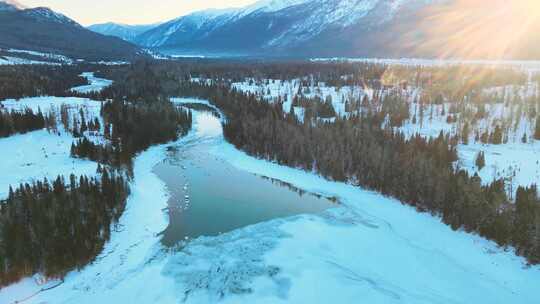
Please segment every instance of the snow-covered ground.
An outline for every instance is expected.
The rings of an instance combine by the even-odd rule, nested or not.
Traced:
[[[313,98],[318,97],[324,102],[327,98],[331,98],[333,107],[338,115],[343,116],[347,115],[345,109],[345,100],[361,100],[366,96],[372,99],[374,91],[373,89],[348,86],[344,86],[339,88],[328,86],[324,83],[314,84],[307,86],[301,86],[300,80],[266,80],[258,81],[253,79],[249,79],[243,82],[232,83],[232,88],[247,93],[255,94],[270,102],[275,102],[279,100],[283,102],[283,110],[288,113],[292,105],[293,98],[298,95],[300,89],[303,96],[307,98]],[[295,107],[295,111],[302,112],[303,108],[299,107]],[[297,117],[303,121],[303,115]]]
[[[335,57],[331,58],[314,58],[310,61],[317,62],[361,62],[379,64],[405,66],[442,66],[465,65],[498,66],[496,67],[513,67],[533,71],[540,71],[540,61],[534,60],[472,60],[450,59],[435,59],[413,58],[401,58],[397,59],[383,58],[354,58]]]
[[[167,197],[165,185],[152,172],[153,166],[165,157],[166,145],[154,147],[140,154],[135,161],[135,178],[126,211],[105,250],[92,265],[69,274],[64,283],[50,290],[39,292],[41,288],[30,278],[0,291],[0,303],[10,303],[31,296],[24,303],[217,303],[453,303],[516,303],[531,304],[540,302],[537,284],[540,280],[540,268],[524,266],[525,260],[498,248],[491,242],[467,233],[453,231],[436,217],[421,213],[392,199],[345,184],[330,182],[313,174],[255,159],[237,150],[223,139],[216,118],[206,114],[194,114],[194,130],[183,141],[192,142],[200,137],[214,137],[215,144],[209,152],[242,170],[282,180],[305,190],[339,198],[342,205],[322,215],[303,215],[254,225],[215,237],[204,237],[194,240],[181,251],[162,251],[157,234],[165,228],[168,220],[162,210],[166,205]],[[51,282],[46,286],[54,286],[60,282]]]
[[[519,124],[511,123],[513,126],[509,133],[508,142],[498,145],[475,142],[475,133],[471,131],[468,145],[458,144],[459,165],[471,174],[478,173],[484,184],[491,183],[494,179],[505,178],[507,185],[508,193],[514,193],[518,186],[527,186],[540,183],[540,141],[533,139],[534,129],[534,121],[522,116]],[[418,121],[415,125],[409,118],[399,130],[408,136],[419,134],[425,137],[437,137],[441,131],[445,134],[456,134],[461,127],[455,123],[446,122],[447,115],[440,115],[443,106],[448,114],[449,105],[430,105],[426,107],[423,121],[421,122],[418,114],[419,110],[418,104],[412,104],[411,109],[411,118],[416,114]],[[504,120],[512,119],[516,107],[512,107],[501,104],[487,105],[487,117],[478,121],[471,129],[481,133],[487,130],[493,132],[493,126]],[[475,162],[477,156],[482,150],[485,154],[486,165],[481,171],[476,167]],[[527,134],[527,142],[523,143],[521,139],[523,134]]]
[[[37,64],[46,65],[60,65],[60,63],[32,60],[27,59],[18,57],[10,56],[0,56],[0,65],[33,65]]]
[[[72,64],[73,60],[65,56],[57,54],[51,53],[45,53],[33,51],[16,49],[0,49],[3,53],[8,53],[8,55],[4,57],[0,56],[0,65],[23,65],[38,64],[51,65]],[[30,55],[36,59],[28,59],[24,57],[27,55]]]
[[[64,129],[60,121],[60,109],[63,104],[69,108],[70,124],[75,116],[79,117],[81,108],[87,120],[99,117],[100,102],[84,98],[64,97],[36,97],[17,100],[12,99],[1,101],[6,110],[14,110],[18,111],[29,108],[36,112],[40,109],[45,115],[54,110],[57,120],[57,132],[49,132],[45,130],[40,130],[23,134],[18,134],[5,138],[0,138],[0,152],[3,156],[4,161],[0,162],[0,198],[6,198],[10,186],[17,187],[19,183],[30,182],[34,180],[40,180],[46,177],[51,181],[59,175],[68,175],[72,173],[76,175],[95,175],[97,164],[88,160],[70,158],[70,147],[74,140],[73,136]],[[95,141],[104,139],[88,136]]]
[[[58,54],[16,49],[0,49],[0,51],[8,55],[0,55],[0,65],[71,65],[77,63],[82,63],[86,62],[84,59],[73,59],[63,55]],[[105,65],[125,65],[130,64],[130,62],[124,61],[102,61],[87,62],[88,64]],[[166,59],[155,53],[147,52],[156,59]],[[29,58],[35,58],[33,59],[27,59]]]
[[[540,181],[540,141],[533,141],[535,142],[525,144],[521,143],[514,143],[498,145],[486,145],[478,144],[458,145],[459,162],[462,167],[468,170],[470,174],[478,173],[481,178],[483,183],[489,183],[496,179],[505,178],[508,192],[514,194],[518,186],[529,186],[533,184],[539,185]],[[485,161],[486,165],[481,171],[476,167],[475,161],[479,151],[483,151],[485,155]]]
[[[50,53],[46,53],[34,51],[25,50],[17,49],[8,49],[7,52],[15,54],[26,54],[44,58],[44,59],[49,60],[54,60],[63,63],[67,64],[71,64],[73,61],[69,58],[66,56],[58,54]]]
[[[91,176],[95,174],[97,167],[96,163],[90,161],[79,159],[70,158],[70,146],[73,141],[73,137],[63,131],[60,135],[52,134],[45,130],[41,130],[28,133],[16,135],[6,138],[0,138],[0,152],[2,159],[0,166],[0,199],[7,198],[9,187],[11,184],[15,189],[21,183],[30,182],[34,180],[41,180],[45,177],[52,181],[59,175],[68,175],[72,173],[76,175],[86,175]]]
[[[106,65],[110,66],[121,65],[129,65],[130,63],[131,62],[123,61],[99,61],[95,62],[88,62],[91,64]]]
[[[33,97],[18,99],[9,99],[0,101],[4,106],[6,110],[11,110],[22,111],[27,108],[32,109],[36,114],[39,109],[45,114],[53,110],[58,110],[63,104],[68,106],[71,108],[84,108],[84,110],[90,113],[99,115],[101,102],[85,98],[71,97],[61,97],[43,96],[41,97]]]
[[[153,165],[160,160],[161,154],[155,151],[163,152],[164,147],[156,147],[146,152],[137,159],[135,173],[136,178],[129,201],[137,201],[128,205],[146,205],[156,203],[152,208],[140,208],[133,211],[128,207],[122,218],[122,222],[116,227],[111,240],[96,261],[106,260],[105,264],[97,261],[93,266],[97,266],[98,271],[92,272],[92,278],[81,277],[81,282],[95,286],[100,278],[99,269],[104,269],[101,273],[106,274],[110,285],[115,273],[122,275],[130,274],[126,267],[134,267],[132,261],[139,261],[142,257],[136,255],[137,252],[146,254],[148,248],[158,245],[156,234],[166,228],[167,220],[161,210],[166,204],[164,185],[151,172]],[[58,133],[50,133],[45,130],[36,131],[0,139],[0,153],[4,153],[4,160],[0,165],[0,199],[6,198],[9,185],[17,186],[21,182],[28,182],[46,177],[51,181],[58,175],[95,175],[97,163],[86,160],[70,158],[70,147],[74,138],[59,125]],[[80,98],[39,97],[2,101],[7,110],[40,109],[45,113],[58,110],[63,103],[70,108],[70,115],[78,115],[81,108],[89,118],[99,116],[99,102]],[[40,290],[53,287],[62,282],[55,280],[45,282],[37,275],[35,277],[25,279],[18,283],[0,290],[0,303],[11,303],[26,299],[33,302],[32,296],[39,294]],[[157,201],[157,193],[162,193],[164,197],[162,206]],[[80,273],[73,273],[66,279],[66,283],[73,281],[72,277]],[[86,289],[86,285],[81,285],[73,288]],[[57,303],[54,297],[47,303]],[[138,245],[144,250],[135,250]],[[146,237],[150,242],[143,242]],[[125,227],[124,222],[131,223]],[[107,258],[110,254],[114,258]]]
[[[24,303],[172,303],[171,298],[167,298],[167,294],[161,294],[157,292],[169,289],[173,291],[173,285],[167,285],[167,280],[162,279],[161,271],[162,259],[160,252],[159,238],[156,234],[163,230],[167,224],[166,214],[161,210],[166,206],[167,199],[164,184],[152,172],[152,168],[163,156],[165,146],[158,146],[150,149],[136,158],[134,170],[135,180],[131,186],[132,193],[128,200],[126,209],[119,222],[117,229],[112,232],[111,239],[93,264],[89,265],[80,272],[74,271],[65,278],[65,282],[56,288],[41,293],[40,290],[59,284],[61,282],[55,281],[40,285],[32,277],[0,290],[0,303],[14,303],[23,299],[27,299]],[[162,302],[165,298],[170,301]]]
[[[85,93],[98,92],[111,85],[112,85],[113,81],[106,79],[95,77],[93,72],[85,72],[80,75],[80,76],[85,78],[89,81],[89,85],[85,85],[72,88],[71,90],[75,92],[81,93]]]
[[[540,183],[540,141],[536,141],[531,137],[534,133],[534,121],[526,117],[521,117],[519,123],[516,122],[516,113],[520,113],[522,105],[510,103],[486,105],[486,118],[477,121],[475,125],[470,125],[470,145],[458,145],[459,164],[473,174],[478,173],[485,185],[501,177],[506,179],[509,193],[515,192],[518,186],[527,186]],[[338,87],[328,86],[324,83],[315,84],[308,81],[309,86],[301,86],[301,80],[248,79],[244,81],[232,83],[233,88],[240,91],[257,95],[269,102],[283,101],[283,110],[288,113],[291,109],[293,97],[301,92],[302,96],[310,98],[317,97],[324,101],[329,96],[338,116],[348,116],[345,107],[346,100],[361,100],[366,96],[370,101],[374,94],[374,90],[370,88],[349,86]],[[420,93],[419,89],[410,87],[401,92],[410,100],[410,119],[406,120],[400,130],[408,137],[418,134],[425,137],[437,137],[441,131],[446,134],[457,134],[461,129],[460,123],[448,123],[447,118],[451,108],[451,103],[440,105],[424,105],[424,117],[420,119],[420,106],[416,101]],[[492,131],[495,125],[499,124],[504,121],[513,127],[510,131],[508,143],[501,145],[474,143],[475,132]],[[537,84],[530,83],[524,87],[494,88],[485,92],[497,92],[503,95],[506,91],[506,97],[511,98],[510,93],[516,91],[521,96],[533,96],[537,90]],[[400,60],[387,60],[383,61],[371,60],[370,62],[407,65],[439,65],[458,64],[460,61]],[[486,154],[486,167],[479,171],[475,165],[475,159],[480,150]],[[536,63],[526,62],[508,62],[517,67],[531,69],[537,67]],[[294,111],[300,121],[303,121],[304,111],[303,107],[294,107]],[[520,142],[523,134],[527,135],[527,143]],[[468,64],[488,64],[489,62],[478,61]],[[412,119],[416,114],[417,122],[413,124]],[[201,81],[199,78],[192,81]]]

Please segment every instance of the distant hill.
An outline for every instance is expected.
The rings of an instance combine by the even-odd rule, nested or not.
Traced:
[[[52,53],[64,55],[76,59],[97,60],[132,60],[144,54],[140,47],[115,37],[106,36],[90,31],[71,19],[48,8],[43,7],[27,9],[13,1],[0,1],[0,48],[9,48]]]
[[[129,25],[110,22],[109,23],[97,24],[92,25],[87,27],[89,30],[105,35],[117,37],[122,39],[126,41],[134,41],[135,37],[149,30],[159,26],[159,24],[143,25]]]

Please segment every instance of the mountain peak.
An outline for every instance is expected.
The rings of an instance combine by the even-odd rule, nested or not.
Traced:
[[[68,24],[78,26],[78,27],[83,27],[75,21],[70,18],[47,7],[37,7],[23,10],[24,14],[38,20],[45,21],[51,21],[62,24]]]
[[[112,36],[120,38],[126,41],[131,41],[138,35],[158,26],[159,24],[132,25],[112,22],[106,22],[108,23],[96,24],[86,27],[90,30],[94,32],[109,36]]]
[[[21,10],[26,8],[25,6],[21,4],[16,1],[12,0],[0,0],[0,11],[14,11]]]
[[[244,14],[253,12],[257,11],[272,12],[278,11],[289,7],[302,4],[310,0],[260,0],[251,5],[244,8]]]
[[[101,35],[83,27],[78,23],[64,15],[45,7],[24,9],[11,9],[1,12],[0,21],[0,48],[21,50],[62,55],[67,57],[92,61],[124,61],[149,56],[142,53],[142,49],[118,38]],[[0,3],[7,7],[6,1]]]

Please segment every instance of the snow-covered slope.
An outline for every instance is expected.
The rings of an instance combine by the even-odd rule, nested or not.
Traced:
[[[175,50],[199,50],[213,52],[241,51],[254,52],[262,52],[277,49],[285,49],[301,46],[304,42],[316,40],[319,36],[326,32],[337,31],[341,32],[347,28],[360,24],[365,28],[380,26],[392,20],[395,14],[404,8],[421,8],[437,0],[279,0],[263,0],[244,8],[225,10],[202,11],[172,20],[136,38],[136,42],[144,46]]]
[[[38,20],[48,22],[55,22],[60,24],[71,25],[75,26],[82,27],[81,25],[68,17],[60,13],[54,11],[49,8],[45,7],[38,7],[36,8],[28,9],[21,11],[26,15]]]
[[[241,17],[250,14],[254,12],[263,12],[267,13],[274,12],[291,7],[297,5],[303,4],[308,2],[308,0],[260,0],[251,5],[248,6],[242,9],[239,9],[237,17]]]
[[[0,2],[0,48],[7,49],[16,49],[63,55],[75,59],[85,59],[94,61],[103,60],[131,60],[145,54],[139,47],[115,37],[105,36],[86,29],[75,21],[64,15],[44,7],[21,9],[17,6]],[[2,10],[2,5],[9,8]]]
[[[127,41],[133,41],[135,37],[159,25],[160,24],[140,25],[131,25],[115,23],[109,22],[110,23],[96,24],[87,27],[89,29],[100,34],[117,37]]]
[[[167,23],[153,31],[152,35],[143,35],[136,40],[143,45],[157,47],[175,44],[175,33],[185,33],[199,31],[203,31],[203,35],[197,35],[195,39],[200,40],[202,36],[207,36],[221,27],[233,26],[243,19],[263,15],[280,14],[285,15],[295,8],[309,7],[311,11],[301,18],[295,18],[295,23],[277,36],[284,35],[289,31],[293,34],[308,31],[312,33],[319,31],[324,27],[338,21],[345,21],[344,25],[362,16],[376,5],[380,0],[349,0],[345,1],[331,0],[317,0],[313,1],[301,0],[262,0],[243,8],[223,10],[210,10],[198,12],[178,18]],[[268,24],[267,28],[271,29],[272,25],[266,20],[260,20]],[[269,42],[279,37],[268,37]],[[260,35],[268,35],[268,33],[261,32]]]
[[[210,9],[197,12],[171,20],[152,30],[138,36],[135,41],[143,46],[154,47],[159,47],[173,43],[181,43],[188,40],[186,38],[197,40],[203,39],[221,27],[225,27],[251,14],[258,13],[273,13],[290,7],[308,2],[308,0],[262,0],[243,8],[215,9]]]
[[[540,36],[535,34],[540,25],[539,19],[525,20],[533,17],[518,3],[525,3],[525,8],[536,9],[531,1],[516,1],[509,5],[505,2],[437,0],[262,0],[250,6],[222,11],[203,11],[172,20],[149,32],[139,35],[134,41],[142,46],[157,48],[170,54],[288,56],[297,57],[332,57],[336,56],[392,58],[414,57],[421,58],[502,59],[540,59]],[[492,37],[495,32],[506,32],[500,37],[511,37],[512,32],[526,33],[512,38],[511,44]],[[506,19],[509,23],[499,23],[494,20]],[[519,15],[524,15],[523,20],[515,20]]]
[[[26,8],[21,4],[13,0],[0,0],[0,11],[14,11],[22,9]]]
[[[181,42],[185,40],[185,42],[195,39],[203,39],[206,34],[211,32],[222,25],[229,21],[232,16],[238,11],[234,9],[228,9],[226,10],[207,10],[198,12],[172,20],[139,35],[133,40],[138,44],[149,47],[159,47],[167,44],[169,40]]]

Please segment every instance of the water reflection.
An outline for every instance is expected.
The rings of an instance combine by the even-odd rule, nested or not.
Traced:
[[[318,213],[334,206],[332,199],[309,193],[281,181],[255,175],[235,168],[220,158],[207,151],[222,140],[222,129],[219,120],[211,114],[196,112],[194,116],[194,130],[181,144],[169,147],[166,158],[154,168],[154,172],[166,183],[170,196],[168,211],[170,218],[169,225],[163,233],[163,243],[168,246],[175,245],[191,238],[216,235],[249,225],[276,218],[306,213]]]

